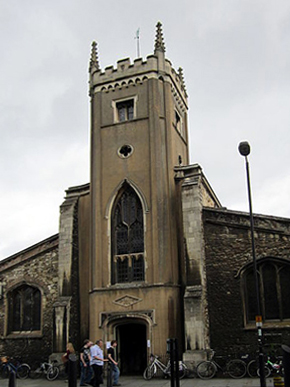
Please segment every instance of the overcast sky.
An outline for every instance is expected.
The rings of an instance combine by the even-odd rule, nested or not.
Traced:
[[[133,61],[137,55],[135,33],[140,27],[140,45],[142,58],[153,53],[157,21],[162,22],[167,57],[176,69],[182,66],[189,99],[190,163],[199,163],[222,204],[229,209],[248,211],[244,158],[239,155],[237,148],[240,141],[247,140],[251,145],[250,164],[254,212],[290,218],[290,176],[289,172],[290,116],[290,0],[142,0],[52,0],[48,1],[30,0],[0,0],[0,131],[1,189],[0,212],[0,259],[13,254],[58,232],[59,210],[67,188],[89,182],[89,122],[88,67],[92,40],[97,40],[101,68],[116,64],[117,60],[128,57]]]

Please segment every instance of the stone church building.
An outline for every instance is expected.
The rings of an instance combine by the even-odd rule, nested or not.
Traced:
[[[64,353],[66,342],[71,341],[78,350],[84,339],[118,340],[118,356],[123,374],[142,373],[146,366],[150,353],[166,355],[166,340],[173,337],[178,339],[180,353],[185,361],[192,362],[205,358],[208,350],[212,348],[219,353],[256,352],[255,299],[249,214],[230,210],[222,206],[198,164],[189,165],[188,122],[188,99],[182,69],[175,70],[165,55],[165,45],[160,22],[158,23],[153,54],[145,59],[137,58],[132,64],[130,59],[119,60],[116,67],[99,68],[97,44],[93,42],[89,68],[89,91],[91,111],[91,168],[90,183],[66,189],[65,201],[61,204],[59,233],[0,262],[0,354],[17,355],[28,362],[45,360],[53,354]],[[255,215],[255,238],[265,343],[270,349],[283,343],[290,344],[290,219]]]

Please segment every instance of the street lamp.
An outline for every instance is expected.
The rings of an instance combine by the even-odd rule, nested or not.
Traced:
[[[250,179],[249,164],[247,156],[250,154],[250,147],[249,143],[245,141],[240,143],[238,148],[241,155],[245,157],[246,168],[247,184],[248,195],[249,207],[251,235],[252,251],[253,259],[254,277],[256,293],[257,314],[256,317],[256,324],[258,336],[259,363],[260,383],[260,387],[266,387],[265,372],[264,363],[263,346],[262,339],[263,341],[262,326],[262,321],[260,301],[260,296],[258,276],[256,259],[255,248],[254,230],[254,226],[252,206]]]

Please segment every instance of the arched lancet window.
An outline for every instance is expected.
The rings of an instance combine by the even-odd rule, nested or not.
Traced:
[[[267,258],[257,262],[258,277],[260,296],[260,303],[262,316],[264,321],[282,321],[290,318],[290,290],[289,286],[290,276],[290,263],[279,259],[273,259]],[[257,311],[256,291],[254,278],[253,265],[244,272],[243,276],[244,280],[245,304],[246,318],[247,322],[254,322]]]
[[[283,289],[281,296],[281,303],[282,303],[281,307],[283,319],[290,319],[290,288],[289,284],[290,274],[290,266],[286,266],[281,270],[279,270],[279,275],[280,285],[281,289]]]
[[[112,230],[111,234],[112,242],[112,284],[118,283],[129,282],[144,281],[144,235],[143,212],[142,205],[140,200],[136,193],[128,184],[124,184],[117,198],[113,209],[111,218]]]
[[[270,263],[266,263],[260,267],[260,271],[262,275],[262,287],[264,302],[264,316],[265,320],[280,319],[278,299],[277,289],[278,281],[277,277],[278,273],[274,264]]]
[[[41,330],[41,294],[38,288],[26,285],[22,285],[17,288],[13,290],[8,293],[8,333],[18,332],[37,331]]]

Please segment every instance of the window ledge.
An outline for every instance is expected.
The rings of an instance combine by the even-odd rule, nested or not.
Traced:
[[[127,119],[120,121],[114,121],[113,125],[114,124],[115,125],[119,124],[117,125],[124,124],[129,122],[133,122],[139,120],[136,118],[130,118],[132,119]],[[111,126],[110,124],[109,126]]]
[[[11,334],[6,335],[6,339],[15,339],[32,338],[42,338],[43,336],[41,331],[36,331],[32,332],[28,331],[30,332],[9,333]]]
[[[133,288],[144,287],[145,281],[144,279],[143,281],[127,282],[120,282],[110,285],[111,288],[123,288],[121,289],[128,288]]]

